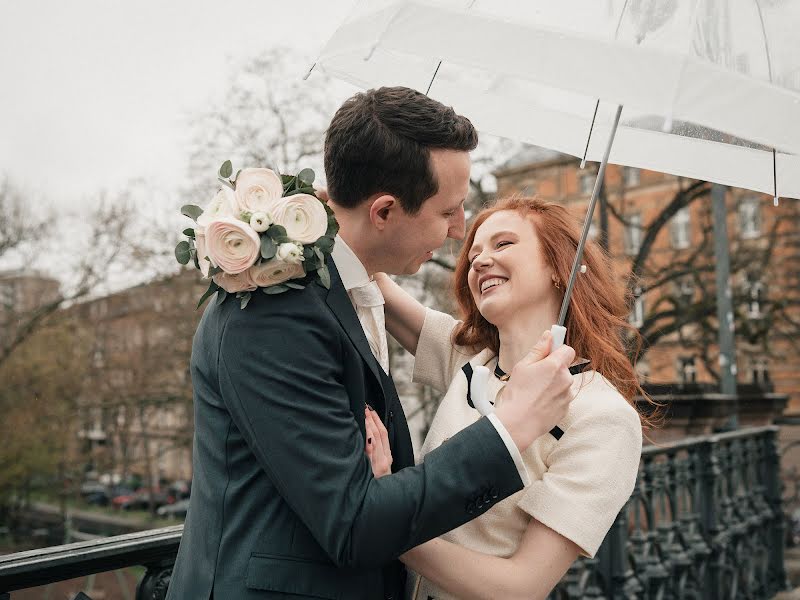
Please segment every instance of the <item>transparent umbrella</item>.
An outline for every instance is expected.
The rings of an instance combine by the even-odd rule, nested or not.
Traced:
[[[564,319],[607,162],[663,172],[773,194],[776,204],[779,197],[800,198],[800,43],[795,33],[800,29],[800,2],[794,0],[373,0],[362,0],[334,33],[310,72],[318,70],[365,88],[399,84],[417,89],[469,116],[479,130],[549,148],[600,164],[581,240],[554,335],[557,344],[565,335]]]

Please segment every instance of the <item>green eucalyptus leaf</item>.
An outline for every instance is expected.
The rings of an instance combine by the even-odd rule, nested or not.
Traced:
[[[324,265],[325,260],[323,254],[318,247],[314,246],[314,251],[315,255],[321,264]]]
[[[212,265],[209,269],[209,277],[213,277],[215,275],[223,272],[222,268],[215,266]],[[206,257],[206,260],[208,260],[208,257]]]
[[[195,238],[195,230],[192,228],[185,228],[182,233],[188,237],[193,238]]]
[[[297,175],[297,179],[306,187],[311,186],[314,182],[315,178],[315,174],[313,170],[309,168],[301,170],[299,174]]]
[[[317,272],[319,274],[320,280],[322,284],[326,289],[330,289],[331,283],[330,274],[327,266],[323,266],[318,269]]]
[[[305,288],[305,286],[300,284],[294,283],[290,281],[286,281],[283,285],[293,289],[297,289],[301,290]]]
[[[227,297],[227,293],[224,289],[220,287],[218,291],[217,302],[218,305],[220,305],[224,302]]]
[[[283,293],[289,289],[291,289],[284,284],[276,284],[278,285],[269,286],[261,289],[265,294],[272,295]]]
[[[181,207],[181,213],[195,221],[203,214],[203,209],[195,205],[188,204]]]
[[[260,250],[262,258],[266,260],[273,259],[276,253],[277,246],[273,240],[267,235],[261,236],[261,241]]]
[[[199,309],[205,301],[219,289],[220,289],[218,285],[213,281],[211,281],[209,287],[200,299],[197,305],[196,309]]]
[[[275,224],[266,229],[266,235],[276,241],[279,239],[287,237],[287,233],[286,228],[280,225]]]
[[[335,243],[335,239],[326,235],[321,237],[316,241],[315,246],[321,250],[324,253],[330,254],[333,248]]]
[[[240,296],[240,308],[243,309],[245,308],[250,300],[251,296],[251,292],[248,292]]]
[[[297,178],[293,176],[289,176],[288,180],[284,180],[284,192],[288,192],[292,190],[296,187],[297,179]]]
[[[226,179],[230,177],[232,173],[232,164],[230,160],[226,160],[221,166],[219,170],[219,176]]]
[[[242,169],[239,169],[236,174],[233,178],[233,181],[234,183],[238,180],[240,173],[241,175]]]
[[[188,264],[191,259],[191,249],[188,241],[185,240],[178,243],[175,249],[175,255],[178,262],[182,265]]]

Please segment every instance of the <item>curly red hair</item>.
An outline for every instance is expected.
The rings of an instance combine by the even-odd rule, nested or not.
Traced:
[[[602,374],[632,405],[635,396],[648,397],[642,389],[633,366],[626,353],[622,335],[625,331],[637,349],[641,346],[639,331],[627,322],[628,307],[624,287],[615,281],[610,257],[597,245],[589,241],[585,247],[583,259],[587,272],[578,276],[574,286],[565,323],[567,330],[566,342],[574,348],[577,356],[589,358],[593,369]],[[561,205],[529,197],[514,196],[499,201],[492,207],[482,211],[472,223],[457,260],[454,278],[455,294],[463,319],[454,334],[454,344],[476,349],[489,348],[498,354],[500,341],[498,329],[481,316],[466,280],[471,267],[468,255],[478,228],[492,215],[501,211],[516,211],[531,221],[537,232],[544,259],[561,285],[562,291],[566,286],[579,241],[579,222]]]

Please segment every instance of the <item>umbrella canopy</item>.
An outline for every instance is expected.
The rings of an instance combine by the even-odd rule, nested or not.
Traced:
[[[665,172],[786,197],[800,198],[800,45],[794,33],[800,29],[800,2],[789,0],[474,0],[362,0],[324,48],[314,68],[365,88],[386,85],[403,85],[418,89],[469,116],[479,130],[546,147],[589,160],[601,161],[613,128],[618,105],[624,105],[609,158],[612,163]]]

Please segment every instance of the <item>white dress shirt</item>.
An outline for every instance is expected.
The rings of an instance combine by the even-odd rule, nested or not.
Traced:
[[[387,373],[389,372],[384,312],[382,297],[380,303],[372,302],[370,307],[359,306],[354,299],[353,289],[374,282],[357,256],[338,234],[335,239],[335,244],[331,255],[335,263],[343,284],[353,304],[372,351],[378,361]],[[496,415],[491,414],[486,417],[495,428],[506,446],[514,462],[524,486],[530,485],[530,479],[521,454],[508,431]],[[381,361],[386,356],[386,365]]]

